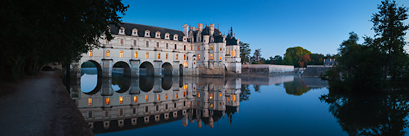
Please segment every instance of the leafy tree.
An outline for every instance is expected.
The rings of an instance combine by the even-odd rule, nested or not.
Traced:
[[[88,51],[88,50],[99,46],[99,39],[103,34],[109,41],[113,38],[109,32],[108,25],[117,25],[121,18],[118,14],[124,14],[128,7],[123,5],[120,0],[104,0],[100,1],[82,0],[71,0],[53,1],[39,0],[35,1],[25,0],[3,0],[0,5],[1,22],[3,22],[3,28],[0,36],[1,48],[5,51],[0,54],[2,60],[0,63],[0,79],[16,80],[26,74],[35,73],[42,65],[52,62],[60,62],[69,64],[73,59],[79,59],[80,54]]]
[[[256,49],[253,55],[256,62],[260,63],[261,57],[261,49]]]
[[[299,62],[298,62],[300,67],[305,67],[307,63],[311,60],[309,55],[305,55],[301,57],[300,58]]]
[[[308,88],[305,82],[300,78],[294,78],[294,81],[292,82],[287,82],[283,83],[285,89],[287,94],[298,96],[300,96],[305,93],[311,90],[310,89],[309,86]]]
[[[313,53],[309,55],[310,57],[310,62],[309,60],[308,65],[323,65],[324,61],[324,56],[323,54]]]
[[[286,53],[284,55],[284,59],[282,63],[286,65],[294,65],[296,67],[300,67],[299,63],[298,63],[300,59],[302,56],[311,54],[311,52],[303,48],[298,46],[299,47],[293,47],[287,48]]]
[[[273,58],[273,64],[281,65],[283,60],[282,57],[283,56],[277,55]]]
[[[249,87],[249,85],[243,85],[242,83],[241,88],[240,99],[240,103],[241,102],[249,100],[249,97],[251,93]]]
[[[242,64],[247,63],[251,62],[250,61],[250,57],[251,49],[250,50],[249,45],[248,43],[244,43],[240,41],[240,52],[241,62]]]
[[[409,26],[404,24],[404,20],[408,19],[408,13],[407,15],[408,8],[404,7],[398,7],[395,1],[384,0],[381,5],[378,5],[379,12],[374,14],[373,15],[371,21],[375,24],[372,28],[375,32],[375,40],[378,42],[377,45],[381,50],[381,51],[386,53],[387,57],[385,62],[383,62],[385,66],[385,71],[384,79],[390,74],[393,80],[402,75],[400,72],[403,68],[402,60],[402,58],[407,56],[405,53],[403,48],[406,43],[404,40],[404,36],[407,35],[405,31],[409,29]]]

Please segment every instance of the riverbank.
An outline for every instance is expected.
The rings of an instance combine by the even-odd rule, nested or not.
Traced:
[[[14,83],[1,83],[0,96],[0,135],[93,135],[91,131],[87,128],[87,125],[82,115],[70,97],[59,76],[59,73],[55,71],[42,71],[34,76],[27,76],[19,81]]]

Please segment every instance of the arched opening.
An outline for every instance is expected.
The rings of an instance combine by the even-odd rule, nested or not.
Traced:
[[[163,72],[162,73],[166,76],[171,76],[172,74],[172,69],[173,69],[171,64],[167,62],[166,62],[162,64],[162,68]]]
[[[98,92],[101,88],[102,84],[102,82],[100,78],[102,78],[102,69],[99,63],[93,60],[88,60],[90,61],[86,61],[81,64],[81,91],[86,94],[94,94]]]
[[[147,61],[146,61],[142,63],[139,68],[139,75],[142,76],[153,76],[154,74],[154,68],[152,64],[153,63],[151,63]]]
[[[179,66],[179,76],[183,76],[183,65],[181,63]]]
[[[131,70],[129,64],[123,61],[120,61],[116,62],[113,66],[112,71],[112,75],[117,75],[130,77],[131,75]]]
[[[44,66],[41,70],[42,71],[53,71],[54,69],[52,67],[48,66]]]

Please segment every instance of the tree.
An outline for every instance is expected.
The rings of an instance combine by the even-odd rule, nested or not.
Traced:
[[[300,67],[305,67],[310,60],[311,60],[309,55],[305,55],[301,57],[300,58],[299,62],[298,62]]]
[[[324,61],[324,56],[323,54],[313,53],[309,55],[310,57],[310,62],[309,60],[308,65],[323,65]]]
[[[408,19],[408,13],[407,15],[408,8],[404,7],[398,7],[395,1],[390,2],[389,0],[384,0],[381,5],[378,5],[379,12],[374,14],[373,15],[371,21],[375,24],[372,28],[375,32],[375,40],[378,41],[378,47],[380,47],[381,51],[386,53],[387,57],[385,63],[385,71],[384,79],[390,74],[393,80],[400,76],[399,72],[403,67],[402,61],[396,61],[401,59],[406,56],[403,48],[406,43],[404,40],[404,37],[406,33],[405,31],[409,29],[409,25],[404,25],[404,20]]]
[[[249,45],[248,43],[244,43],[240,41],[240,52],[241,62],[242,64],[247,63],[251,62],[250,61],[250,57],[251,49],[250,50]]]
[[[0,55],[2,59],[0,63],[0,79],[16,80],[26,74],[35,73],[43,65],[52,62],[60,62],[69,64],[72,60],[79,59],[81,54],[93,48],[99,47],[99,38],[103,35],[108,41],[113,38],[109,31],[108,25],[119,25],[121,17],[117,14],[124,14],[129,6],[124,6],[120,0],[104,0],[100,1],[82,0],[73,0],[51,1],[41,0],[37,1],[23,0],[3,0],[0,5],[1,22],[3,22],[3,29],[0,35],[1,48],[5,51]]]
[[[277,55],[273,58],[273,64],[281,65],[283,60],[282,57],[283,56]]]
[[[256,49],[253,56],[254,56],[255,61],[260,63],[261,57],[261,49]]]
[[[299,47],[293,47],[287,48],[286,53],[285,52],[284,57],[283,64],[288,65],[294,65],[296,67],[300,67],[299,63],[298,63],[300,59],[302,56],[311,54],[311,52],[303,48],[298,46]]]

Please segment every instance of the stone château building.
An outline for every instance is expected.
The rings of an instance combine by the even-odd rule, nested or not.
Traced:
[[[223,35],[217,27],[216,29],[213,23],[208,26],[204,26],[199,22],[198,28],[190,27],[186,24],[183,27],[183,31],[138,24],[127,23],[119,24],[120,27],[110,26],[110,31],[115,38],[110,41],[105,40],[105,36],[100,39],[101,47],[91,50],[86,54],[83,54],[81,59],[70,66],[74,74],[80,72],[80,65],[86,61],[90,61],[95,64],[98,70],[98,75],[105,77],[111,77],[113,66],[120,63],[124,68],[124,74],[128,76],[135,77],[142,75],[150,75],[159,76],[168,75],[179,76],[183,75],[192,76],[224,76],[228,73],[241,74],[241,65],[239,40],[234,37],[232,27],[227,36]]]

